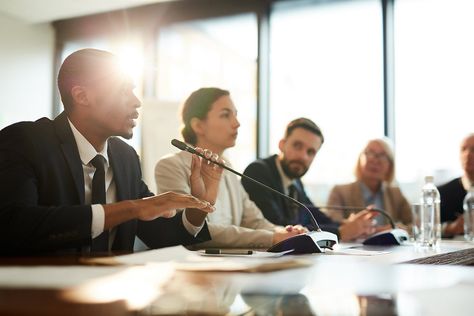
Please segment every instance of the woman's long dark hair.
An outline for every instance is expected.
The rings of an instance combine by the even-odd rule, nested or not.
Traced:
[[[181,114],[183,125],[181,132],[185,142],[194,145],[197,143],[197,137],[191,126],[191,122],[192,118],[204,119],[210,110],[213,103],[223,96],[229,96],[229,91],[213,87],[206,88],[201,88],[193,92],[186,100],[183,105]]]

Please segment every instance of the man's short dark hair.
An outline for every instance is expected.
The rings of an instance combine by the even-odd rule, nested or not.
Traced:
[[[66,112],[70,112],[73,105],[73,101],[71,93],[72,88],[77,85],[83,84],[85,80],[91,79],[90,77],[94,71],[97,71],[97,67],[105,61],[112,60],[117,57],[111,53],[106,51],[88,48],[79,50],[69,55],[62,64],[59,71],[57,81],[58,87],[63,105]]]
[[[288,138],[291,134],[296,128],[302,128],[313,133],[321,138],[321,144],[324,143],[324,137],[320,128],[311,120],[307,118],[298,118],[294,120],[293,120],[287,125],[285,134],[285,138]]]

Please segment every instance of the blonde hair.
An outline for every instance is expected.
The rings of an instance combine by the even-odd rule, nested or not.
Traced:
[[[380,138],[376,138],[368,141],[364,147],[364,148],[360,153],[358,157],[354,172],[355,176],[357,180],[362,180],[362,175],[361,158],[367,148],[369,144],[374,142],[382,146],[389,161],[390,165],[389,169],[385,178],[384,181],[387,185],[391,185],[394,180],[395,176],[395,166],[394,153],[388,139]]]

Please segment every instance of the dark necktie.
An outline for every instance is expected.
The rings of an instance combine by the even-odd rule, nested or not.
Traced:
[[[288,208],[292,221],[292,223],[298,223],[299,221],[299,206],[295,203],[288,201]],[[298,192],[296,186],[292,182],[292,184],[288,186],[288,195],[293,198],[293,199],[298,200]]]
[[[97,155],[91,160],[91,164],[96,168],[92,181],[92,195],[91,204],[106,204],[105,174],[105,159],[102,155]],[[108,251],[109,237],[109,231],[105,231],[92,240],[92,244],[91,251]]]

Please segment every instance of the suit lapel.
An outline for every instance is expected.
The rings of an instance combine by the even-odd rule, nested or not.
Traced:
[[[71,172],[72,177],[74,181],[79,198],[80,203],[84,204],[85,187],[84,182],[84,175],[82,165],[80,158],[78,149],[75,141],[74,136],[68,122],[66,114],[64,112],[57,116],[54,120],[55,130],[60,142],[61,149],[63,153],[68,165]]]
[[[271,170],[271,173],[274,177],[274,182],[273,180],[274,185],[273,189],[274,189],[284,194],[285,190],[284,192],[283,183],[280,174],[276,165],[276,155],[272,155],[271,157],[266,158],[268,162],[268,164]],[[280,205],[286,205],[287,207],[288,201],[288,200],[280,196],[279,197],[280,199],[282,204]],[[284,208],[287,209],[287,208],[288,207]]]
[[[234,185],[231,184],[232,180],[231,175],[227,172],[226,171],[223,175],[223,181],[225,181],[225,185],[228,193],[231,207],[232,223],[234,225],[239,225],[242,221],[243,210],[243,206],[238,204],[238,199],[235,195],[240,191],[236,190],[232,190],[231,188],[238,188],[238,186],[242,184],[238,183],[234,183]],[[237,181],[238,181],[236,177],[235,179]]]
[[[135,184],[130,183],[132,180],[129,171],[130,165],[126,164],[125,159],[122,159],[124,153],[120,152],[114,141],[114,138],[109,138],[108,143],[108,156],[113,172],[113,178],[116,190],[116,201],[120,201],[138,198],[133,196],[129,188]],[[112,250],[128,249],[132,250],[137,227],[137,220],[130,220],[121,224],[116,227],[116,233],[114,242],[112,246]]]
[[[271,174],[274,175],[274,181],[275,187],[273,187],[274,189],[280,191],[278,192],[284,193],[283,183],[276,165],[275,158],[276,160],[276,155],[274,155],[268,158],[267,158],[271,170]]]
[[[116,187],[116,193],[117,201],[119,201],[130,198],[126,192],[127,183],[130,181],[127,178],[127,169],[123,161],[117,151],[114,145],[114,142],[109,139],[108,142],[108,155],[113,172],[113,177]]]
[[[309,198],[307,198],[306,193],[304,189],[302,181],[299,179],[298,178],[295,182],[295,184],[298,194],[299,201],[305,204],[310,204]]]
[[[355,206],[365,207],[366,206],[365,204],[364,197],[361,187],[361,183],[358,181],[357,181],[353,183],[353,189],[350,197],[352,201],[351,201],[350,205]]]

